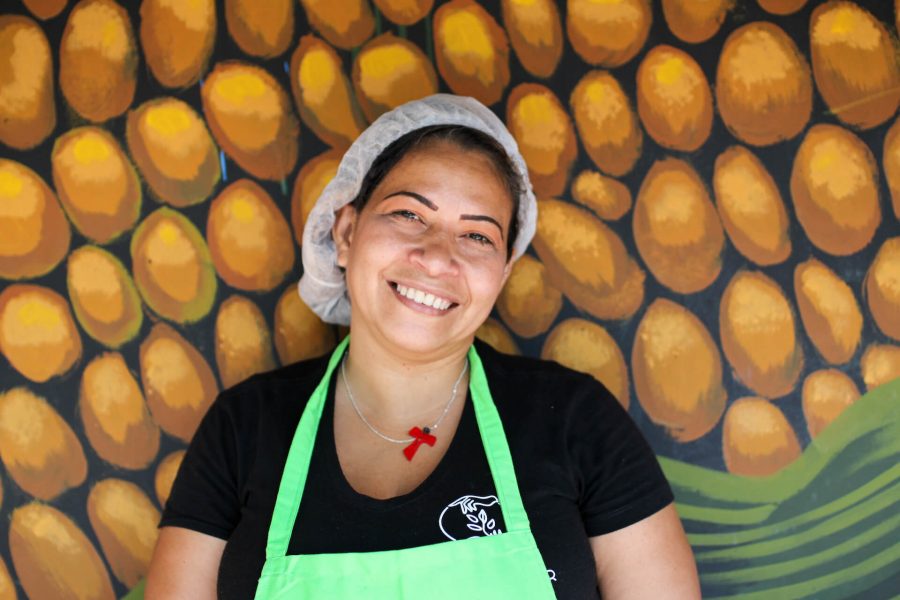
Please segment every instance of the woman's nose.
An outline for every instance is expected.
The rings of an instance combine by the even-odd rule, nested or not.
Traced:
[[[429,275],[434,276],[449,274],[455,274],[458,270],[458,263],[455,248],[453,235],[448,232],[438,231],[430,231],[421,237],[419,241],[413,249],[411,255],[411,259],[415,264]]]

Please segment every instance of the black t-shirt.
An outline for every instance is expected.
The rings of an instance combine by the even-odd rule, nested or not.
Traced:
[[[653,514],[672,501],[672,493],[647,443],[613,396],[592,378],[549,362],[500,354],[481,342],[476,342],[493,398],[505,430],[522,498],[535,539],[559,599],[597,598],[596,573],[588,538],[620,529]],[[262,566],[272,510],[292,437],[309,396],[324,374],[327,356],[256,376],[222,393],[206,415],[188,449],[163,514],[161,526],[180,526],[227,540],[219,571],[218,592],[220,598],[253,598]],[[333,437],[334,376],[315,442],[307,480],[288,554],[355,552],[401,549],[505,531],[505,527],[471,403],[467,397],[457,432],[442,460],[424,482],[409,494],[381,501],[353,491],[340,469]]]

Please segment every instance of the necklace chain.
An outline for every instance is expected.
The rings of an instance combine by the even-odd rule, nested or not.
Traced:
[[[364,416],[358,406],[353,395],[351,388],[347,379],[345,370],[346,358],[341,363],[341,374],[343,382],[347,391],[350,402],[356,413],[369,430],[381,438],[392,443],[408,443],[412,442],[416,439],[412,437],[403,439],[399,439],[388,436],[384,434],[374,427]],[[429,427],[423,428],[425,433],[436,430],[447,414],[457,395],[459,385],[468,367],[468,360],[467,357],[463,368],[455,382],[448,401],[441,414],[434,424]]]

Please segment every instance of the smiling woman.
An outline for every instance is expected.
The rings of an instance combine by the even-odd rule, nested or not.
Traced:
[[[476,330],[485,322],[517,259],[523,255],[534,233],[537,209],[524,162],[511,135],[493,113],[472,98],[436,95],[401,106],[377,119],[353,144],[305,222],[301,296],[324,321],[348,325],[351,333],[331,354],[254,377],[222,393],[197,431],[171,491],[147,584],[147,598],[412,598],[425,590],[430,598],[508,598],[699,597],[696,570],[666,482],[650,449],[613,395],[594,379],[551,362],[502,355],[474,339]]]

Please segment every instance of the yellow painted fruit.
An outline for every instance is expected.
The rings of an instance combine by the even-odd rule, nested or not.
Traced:
[[[570,97],[570,104],[580,138],[590,158],[601,171],[614,176],[623,176],[631,170],[641,153],[643,135],[632,105],[615,78],[609,73],[602,71],[593,71],[586,74],[577,84]]]
[[[48,137],[56,126],[56,110],[54,98],[53,63],[49,42],[40,26],[28,17],[16,15],[0,15],[0,142],[19,150],[29,149],[38,145]]]
[[[250,0],[226,0],[225,5],[226,26],[231,37],[246,54],[262,58],[275,58],[287,50],[292,40],[294,31],[294,0],[271,0],[261,3]]]
[[[657,298],[647,309],[637,329],[632,349],[631,364],[635,392],[642,407],[654,422],[664,427],[673,438],[682,442],[693,441],[708,433],[718,422],[724,410],[727,397],[722,381],[722,363],[718,348],[703,323],[689,310],[665,298]]]
[[[153,461],[159,449],[160,433],[148,410],[143,394],[137,381],[119,352],[100,354],[86,366],[82,377],[79,392],[79,408],[86,435],[92,446],[99,456],[108,462],[127,469],[144,469]]]
[[[737,475],[753,477],[762,477],[776,473],[799,457],[802,451],[795,432],[781,410],[766,399],[757,397],[745,397],[737,400],[730,406],[724,418],[723,437],[723,453],[726,466],[729,472]]]
[[[162,85],[172,88],[182,88],[190,86],[197,82],[205,71],[213,50],[217,29],[215,0],[193,0],[189,2],[178,0],[143,0],[140,6],[140,37],[143,55],[152,74]]]
[[[652,21],[652,9],[648,0],[606,0],[599,2],[595,0],[567,0],[566,25],[569,40],[574,50],[589,64],[607,67],[615,67],[626,63],[638,53],[646,41]]]
[[[789,230],[790,222],[778,187],[762,162],[751,152],[742,146],[733,145],[716,157],[713,184],[718,212],[725,230],[734,245],[744,256],[758,265],[765,266],[782,263],[790,255],[792,248]]]
[[[540,207],[536,235],[532,244],[546,267],[549,282],[563,293],[578,307],[599,319],[624,319],[634,314],[643,302],[645,274],[627,252],[620,238],[606,225],[586,210],[558,200],[543,200]]]
[[[900,102],[900,74],[894,39],[881,22],[855,2],[833,0],[816,7],[810,18],[810,51],[813,71],[818,89],[833,114],[849,125],[864,129],[875,127],[893,116]]]
[[[650,50],[641,62],[637,75],[637,103],[639,115],[649,135],[664,147],[685,151],[696,151],[707,139],[711,131],[713,115],[712,94],[705,76],[696,61],[687,53],[668,45],[659,45]]]
[[[881,385],[892,381],[900,377],[900,346],[888,344],[871,343],[867,348],[860,359],[860,369],[862,378],[865,383],[867,391],[871,391]]]
[[[155,475],[154,482],[156,494],[160,505],[164,507],[170,495],[173,484],[185,454],[185,450],[178,450],[170,454],[160,461]]]
[[[13,510],[9,527],[9,544],[12,560],[18,580],[28,598],[44,598],[58,600],[114,600],[115,596],[107,570],[93,545],[74,522],[56,508],[37,502],[32,502]]]
[[[811,242],[822,250],[831,254],[844,256],[853,254],[868,245],[882,220],[878,194],[877,168],[871,151],[865,143],[852,133],[840,127],[828,124],[818,124],[809,129],[795,156],[791,176],[790,187],[797,218]]]
[[[130,249],[134,278],[143,299],[152,310],[164,318],[180,323],[194,322],[204,317],[211,309],[215,300],[217,285],[216,276],[209,250],[200,233],[190,221],[178,212],[164,207],[150,214],[139,226],[132,237]]]
[[[395,37],[390,33],[385,33],[367,42],[357,55],[352,67],[352,80],[357,99],[365,116],[369,121],[373,121],[382,114],[404,103],[436,93],[439,89],[434,68],[418,46],[404,39]]]
[[[124,8],[112,0],[82,0],[72,9],[62,35],[60,46],[59,82],[61,91],[69,104],[77,113],[89,121],[102,122],[122,114],[131,104],[135,93],[138,58],[134,35],[128,14]]]
[[[490,14],[474,0],[451,0],[439,7],[434,16],[434,45],[437,68],[443,79],[455,94],[474,97],[486,105],[490,105],[499,101],[510,80],[508,41],[505,32]]]
[[[112,254],[96,246],[85,245],[72,252],[68,257],[66,280],[68,292],[76,318],[88,335],[110,348],[117,348],[134,338],[140,330],[143,320],[141,301],[130,275],[121,262]]]
[[[696,0],[662,0],[663,16],[669,28],[676,37],[688,43],[698,43],[706,41],[718,32],[728,12],[734,5],[732,0],[715,0],[703,2],[696,2]]]
[[[498,351],[502,353],[520,356],[521,352],[513,338],[503,325],[493,318],[489,318],[479,327],[475,334],[478,339],[486,343]]]
[[[786,15],[796,12],[806,4],[807,0],[758,0],[759,5],[767,12],[778,15]]]
[[[811,438],[815,438],[848,407],[860,397],[859,391],[852,379],[841,371],[834,369],[822,369],[814,372],[807,376],[802,386],[802,407],[808,430]]]
[[[210,196],[220,179],[220,171],[218,150],[201,117],[187,103],[172,97],[162,97],[146,102],[128,114],[126,129],[126,137],[131,154],[154,195],[164,202],[177,207],[184,207],[202,202]]]
[[[860,343],[863,324],[863,317],[858,303],[850,287],[835,273],[823,263],[812,258],[804,262],[798,264],[794,272],[794,287],[801,318],[808,336],[822,356],[831,364],[844,364],[852,358]]]
[[[65,374],[82,356],[82,342],[65,298],[51,289],[41,286],[26,284],[14,284],[6,287],[0,295],[0,351],[14,368],[31,381],[42,383],[55,376]]]
[[[335,331],[332,326],[322,321],[302,300],[295,285],[291,284],[283,292],[276,306],[274,320],[274,342],[280,362],[284,365],[323,355],[333,349],[336,343]]]
[[[501,0],[503,22],[511,44],[520,62],[529,73],[542,78],[550,77],[558,66],[563,50],[563,35],[558,6],[553,0]]]
[[[812,108],[812,80],[808,64],[789,36],[776,25],[765,22],[754,22],[740,27],[729,36],[722,48],[716,75],[716,100],[721,117],[730,131],[743,142],[756,146],[766,146],[794,137],[802,131],[809,120]]]
[[[241,179],[232,183],[220,193],[210,206],[206,232],[211,256],[219,276],[232,287],[243,290],[268,291],[283,281],[294,265],[294,247],[290,229],[282,213],[264,189],[250,179]]]
[[[528,168],[529,176],[535,195],[541,198],[561,195],[565,189],[569,174],[577,155],[577,145],[572,121],[554,93],[548,88],[539,84],[523,83],[512,90],[507,101],[506,124],[515,139]]]
[[[504,323],[520,337],[531,338],[547,331],[559,313],[562,306],[562,294],[550,284],[545,267],[540,261],[529,255],[523,255],[514,265],[507,281],[497,300],[496,307]]]
[[[300,170],[295,180],[291,200],[291,223],[297,244],[302,246],[305,223],[312,209],[325,187],[337,173],[342,155],[339,151],[327,151],[306,162]]]
[[[673,290],[683,294],[694,293],[704,289],[714,282],[721,270],[721,257],[724,246],[724,234],[718,216],[700,177],[689,164],[679,159],[668,158],[656,162],[650,169],[641,186],[635,204],[632,223],[635,242],[642,258],[658,281]]]
[[[68,252],[71,238],[70,227],[54,193],[36,173],[26,166],[17,162],[0,158],[0,230],[3,234],[0,238],[0,277],[8,279],[20,279],[40,276],[50,272]]]
[[[360,110],[354,101],[352,88],[339,56],[329,45],[310,33],[302,37],[291,58],[290,71],[293,96],[301,119],[322,140],[333,147],[345,149],[358,137],[366,125]]]
[[[793,309],[778,284],[761,272],[738,271],[728,284],[720,302],[719,325],[722,348],[738,379],[748,387],[758,393],[774,399],[792,392],[802,370],[804,359],[803,350],[797,339],[796,325]]]
[[[0,456],[7,473],[25,493],[48,502],[67,490],[83,483],[87,473],[87,463],[82,447],[70,426],[46,400],[21,386],[0,394]]]
[[[316,30],[331,44],[343,50],[349,50],[357,47],[371,37],[375,28],[375,21],[368,2],[364,0],[300,0],[305,11],[309,24]]]
[[[244,297],[233,295],[223,301],[219,307],[215,325],[215,357],[223,387],[228,388],[255,374],[275,368],[270,332],[264,316],[256,304]]]
[[[900,119],[891,126],[886,136],[883,147],[883,167],[891,196],[894,215],[900,222]]]
[[[218,63],[208,75],[201,89],[203,111],[211,131],[218,144],[243,169],[257,178],[279,181],[293,171],[298,156],[300,131],[298,122],[291,109],[289,98],[276,79],[264,69],[246,62],[226,61]]]
[[[50,19],[56,16],[65,8],[68,0],[23,0],[23,4],[38,18],[42,20]]]
[[[115,138],[105,130],[95,126],[86,126],[72,129],[56,139],[51,156],[52,176],[61,203],[75,227],[89,239],[101,244],[109,243],[133,227],[140,215],[142,200],[141,186],[134,168]]]
[[[399,25],[411,25],[419,21],[428,15],[433,5],[434,0],[373,0],[377,7],[387,19]]]
[[[870,311],[876,323],[881,331],[895,340],[900,340],[900,237],[893,237],[884,241],[872,263],[866,276],[865,283],[866,296]]]
[[[157,525],[161,514],[141,489],[133,483],[115,478],[107,478],[96,483],[91,490],[87,502],[87,514],[113,575],[130,589],[146,576],[158,533]]]
[[[141,344],[139,354],[141,378],[148,406],[155,421],[165,432],[186,442],[190,441],[197,427],[218,393],[219,389],[211,369],[202,354],[174,329],[163,323],[157,323]]]
[[[0,600],[17,600],[16,586],[9,572],[8,568],[4,559],[0,558]]]
[[[587,320],[578,318],[570,318],[558,324],[547,337],[541,352],[542,359],[555,361],[564,366],[591,375],[605,386],[617,399],[622,406],[627,409],[629,405],[629,390],[628,373],[624,358],[617,343],[602,326]]]
[[[612,178],[590,170],[584,170],[574,180],[571,187],[572,197],[579,203],[591,209],[602,219],[614,221],[619,219],[631,209],[632,199],[630,190],[622,183]]]

